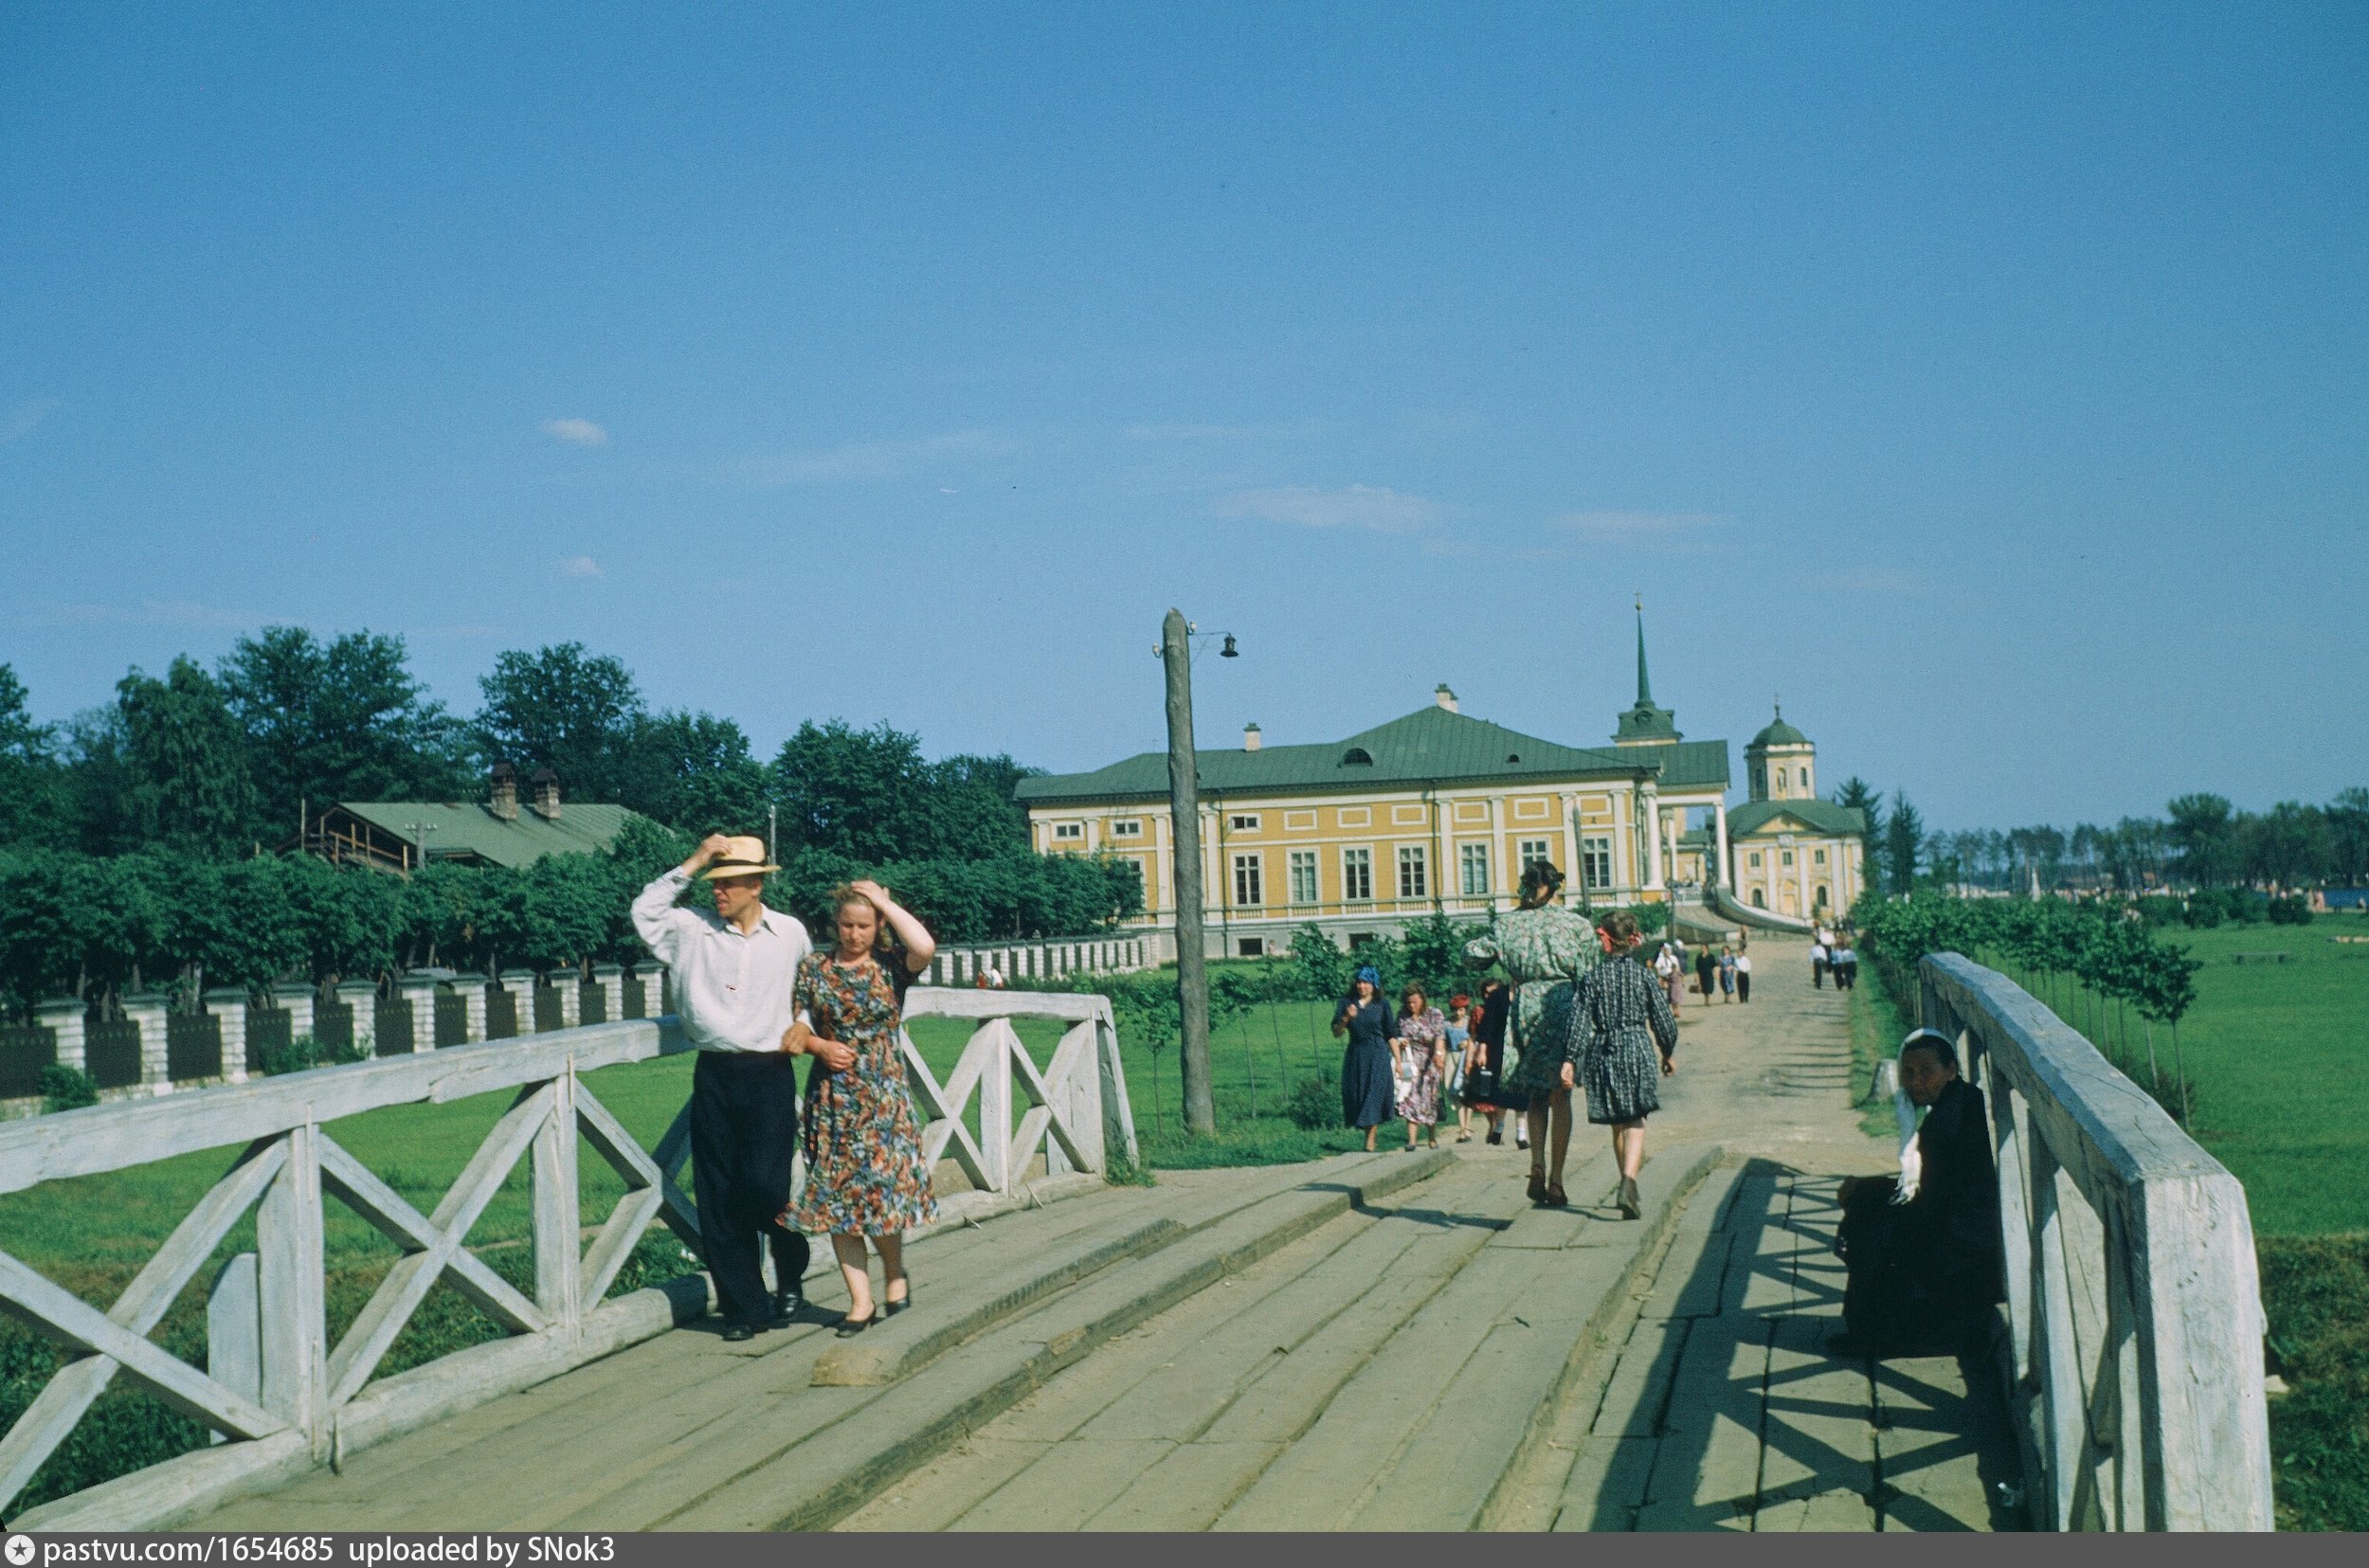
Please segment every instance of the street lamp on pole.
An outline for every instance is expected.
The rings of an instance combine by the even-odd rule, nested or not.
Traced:
[[[1214,1104],[1210,1073],[1208,1000],[1204,946],[1203,884],[1198,810],[1199,793],[1191,700],[1191,624],[1173,607],[1164,619],[1160,653],[1164,662],[1171,796],[1171,884],[1175,895],[1180,1013],[1180,1051],[1184,1123],[1190,1133],[1214,1135]],[[1224,635],[1221,658],[1239,657],[1233,634]]]
[[[402,830],[412,835],[416,853],[416,863],[412,870],[423,869],[427,861],[425,838],[427,835],[437,830],[437,824],[413,821],[401,824]]]

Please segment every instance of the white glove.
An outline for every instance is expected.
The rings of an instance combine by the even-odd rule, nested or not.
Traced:
[[[1918,1110],[1902,1089],[1894,1094],[1894,1108],[1900,1138],[1898,1183],[1890,1200],[1894,1204],[1905,1204],[1913,1199],[1918,1192],[1921,1179],[1921,1155],[1918,1144]]]

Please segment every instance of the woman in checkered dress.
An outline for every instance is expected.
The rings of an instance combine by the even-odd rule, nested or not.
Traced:
[[[1619,1205],[1625,1217],[1637,1218],[1642,1213],[1636,1179],[1642,1162],[1645,1118],[1658,1108],[1658,1078],[1673,1073],[1678,1027],[1666,992],[1654,974],[1632,956],[1639,937],[1635,914],[1622,910],[1610,916],[1603,927],[1616,958],[1581,975],[1571,1012],[1571,1043],[1561,1071],[1564,1084],[1583,1083],[1590,1124],[1610,1126],[1620,1174]]]

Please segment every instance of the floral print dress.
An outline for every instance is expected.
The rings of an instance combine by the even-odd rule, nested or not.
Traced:
[[[1402,1041],[1401,1061],[1405,1072],[1397,1077],[1396,1109],[1400,1118],[1417,1126],[1434,1126],[1438,1120],[1441,1076],[1437,1058],[1447,1032],[1443,1017],[1438,1009],[1428,1007],[1419,1016],[1401,1015],[1395,1021],[1395,1036]]]
[[[905,981],[872,958],[845,964],[834,954],[813,953],[801,962],[795,982],[794,1005],[809,1011],[815,1034],[853,1047],[857,1058],[845,1071],[828,1072],[817,1058],[809,1070],[804,1134],[805,1184],[784,1219],[797,1230],[819,1234],[885,1235],[935,1220],[931,1171],[923,1161],[919,1123],[912,1102],[898,1043]]]
[[[1535,1101],[1559,1090],[1564,1040],[1568,1031],[1574,982],[1600,961],[1603,949],[1592,922],[1582,913],[1551,904],[1530,909],[1517,909],[1498,916],[1491,934],[1466,945],[1466,961],[1478,968],[1500,963],[1514,982],[1507,1043],[1515,1059],[1501,1073],[1509,1089]]]

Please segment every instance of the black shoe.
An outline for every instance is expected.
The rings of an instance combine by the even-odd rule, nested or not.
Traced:
[[[844,1316],[834,1331],[837,1338],[853,1338],[879,1321],[881,1316],[877,1307],[872,1315],[862,1320]]]
[[[732,1324],[723,1330],[721,1338],[724,1343],[746,1343],[753,1339],[758,1331],[755,1326],[748,1324]]]
[[[1501,1129],[1492,1129],[1486,1135],[1486,1144],[1492,1145],[1500,1145],[1503,1141]]]
[[[794,1321],[805,1305],[801,1291],[795,1288],[778,1290],[773,1294],[772,1303],[773,1323],[776,1326],[787,1325]]]
[[[909,1292],[906,1298],[895,1300],[882,1300],[880,1310],[883,1316],[893,1317],[908,1309],[913,1303],[909,1286]]]

